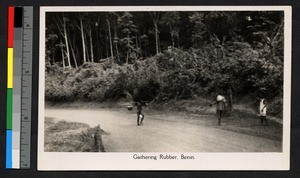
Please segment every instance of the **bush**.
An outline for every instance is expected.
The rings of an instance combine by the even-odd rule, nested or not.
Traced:
[[[219,90],[226,90],[230,87],[235,95],[244,96],[252,93],[256,93],[262,87],[267,89],[270,98],[273,99],[279,96],[283,89],[283,62],[278,58],[270,58],[265,56],[264,52],[252,48],[247,42],[228,42],[224,45],[205,44],[202,48],[196,49],[191,48],[187,51],[175,48],[170,51],[165,51],[154,56],[143,60],[138,60],[133,64],[125,64],[121,65],[117,64],[111,59],[107,59],[101,63],[85,63],[77,69],[71,68],[62,68],[57,65],[50,66],[46,66],[46,80],[45,90],[46,100],[63,101],[96,101],[100,102],[125,98],[135,101],[141,100],[152,101],[163,101],[175,99],[190,99],[198,95],[209,95]]]

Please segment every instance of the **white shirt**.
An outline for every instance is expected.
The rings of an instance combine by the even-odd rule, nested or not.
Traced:
[[[265,100],[266,99],[261,99],[260,102],[260,106],[259,110],[260,116],[266,116],[266,110],[267,112],[266,104],[264,104]]]

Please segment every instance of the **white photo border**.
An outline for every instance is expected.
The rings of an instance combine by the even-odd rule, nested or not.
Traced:
[[[290,111],[291,105],[291,75],[292,45],[292,6],[47,6],[40,6],[40,19],[39,70],[39,101],[38,124],[38,170],[42,171],[57,170],[55,171],[66,170],[156,170],[290,170],[290,131],[291,115]],[[284,11],[284,85],[283,108],[283,127],[282,152],[274,153],[269,152],[259,153],[241,153],[237,152],[215,153],[183,153],[194,155],[195,159],[191,160],[133,160],[133,154],[150,154],[148,153],[127,153],[123,152],[117,153],[108,153],[104,152],[98,153],[76,153],[54,152],[44,152],[44,112],[45,66],[45,38],[46,12],[95,12],[124,11]],[[151,155],[170,154],[170,153],[151,153]],[[172,153],[172,154],[180,157],[181,153]]]

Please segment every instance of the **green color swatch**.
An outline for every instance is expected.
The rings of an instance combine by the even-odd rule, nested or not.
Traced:
[[[7,130],[11,130],[12,128],[12,102],[13,94],[13,90],[12,88],[8,88],[7,91],[7,121],[6,128]]]

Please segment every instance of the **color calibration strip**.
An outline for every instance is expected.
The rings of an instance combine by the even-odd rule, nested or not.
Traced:
[[[33,11],[32,7],[9,7],[8,14],[8,57],[7,62],[8,66],[7,85],[7,131],[6,140],[7,138],[6,147],[6,168],[15,169],[30,168],[30,156],[31,110],[31,92],[32,74],[31,76],[32,68],[32,25]]]
[[[12,112],[13,88],[13,50],[14,22],[14,7],[9,7],[8,14],[8,44],[7,65],[7,120],[6,129],[7,127],[6,134],[6,168],[13,168],[12,161],[13,157],[12,142],[12,116],[13,110]]]

